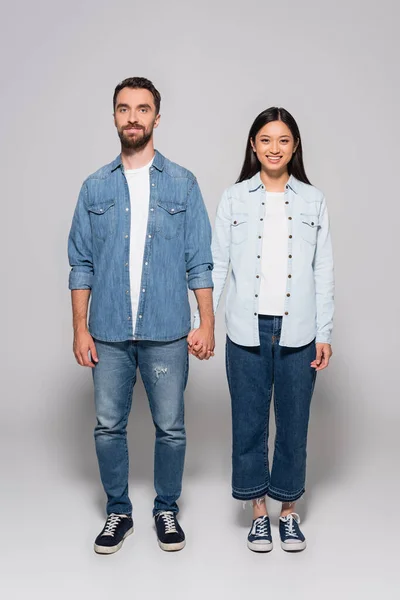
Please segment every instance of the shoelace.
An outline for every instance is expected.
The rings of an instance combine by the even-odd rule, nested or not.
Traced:
[[[164,511],[159,513],[158,512],[158,517],[162,518],[165,528],[165,532],[166,534],[173,533],[177,533],[176,525],[175,524],[174,513],[170,511]]]
[[[291,537],[298,538],[298,533],[296,532],[294,523],[299,524],[300,522],[300,518],[298,514],[296,513],[292,513],[281,519],[284,521],[285,525],[285,532],[286,536]]]
[[[121,522],[122,518],[120,515],[115,514],[111,514],[107,519],[105,527],[102,535],[106,536],[110,536],[113,537],[115,533],[115,530],[119,523]]]
[[[264,537],[269,535],[268,522],[268,518],[267,516],[263,516],[258,518],[257,518],[254,522],[252,530],[252,535],[260,536]]]

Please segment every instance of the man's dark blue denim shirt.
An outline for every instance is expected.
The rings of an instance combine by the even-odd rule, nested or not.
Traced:
[[[141,340],[172,341],[187,335],[190,329],[190,308],[187,289],[212,288],[211,229],[207,213],[197,181],[192,173],[167,159],[156,151],[150,171],[150,190],[149,213],[143,261],[141,288],[147,291],[141,295],[136,323],[132,323],[129,268],[131,208],[128,186],[120,156],[87,178],[83,183],[73,218],[68,244],[70,267],[69,289],[91,289],[89,331],[94,338],[105,341]]]

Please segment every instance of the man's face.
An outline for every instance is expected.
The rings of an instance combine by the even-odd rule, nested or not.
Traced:
[[[145,147],[152,137],[154,128],[158,126],[160,115],[156,115],[156,112],[153,95],[149,90],[143,89],[138,89],[124,88],[117,94],[114,116],[114,122],[121,140],[121,144],[124,149],[139,150]]]

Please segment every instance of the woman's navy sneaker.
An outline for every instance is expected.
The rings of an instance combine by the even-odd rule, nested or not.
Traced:
[[[165,551],[177,551],[182,549],[185,545],[185,535],[177,520],[176,515],[173,511],[161,511],[155,515],[155,524],[157,533],[158,543],[161,549]]]
[[[279,520],[279,529],[281,541],[281,547],[286,551],[290,551],[294,552],[304,550],[306,547],[306,541],[304,536],[299,527],[300,521],[300,516],[296,513],[291,513],[288,515],[283,517],[281,516]]]
[[[125,538],[133,532],[133,521],[130,515],[118,514],[113,513],[108,516],[103,529],[96,539],[94,545],[95,552],[101,554],[111,554],[117,552],[121,547]]]
[[[269,517],[266,515],[253,520],[252,526],[248,535],[247,545],[250,550],[257,552],[268,552],[272,550],[273,544],[271,534],[270,522]]]

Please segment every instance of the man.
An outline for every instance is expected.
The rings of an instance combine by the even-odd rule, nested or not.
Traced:
[[[160,122],[160,94],[148,79],[134,77],[125,80],[116,87],[113,99],[114,121],[121,143],[121,154],[111,163],[101,168],[83,183],[74,215],[69,238],[69,258],[71,267],[69,287],[72,291],[74,338],[74,353],[79,365],[93,368],[96,414],[95,442],[102,482],[107,496],[107,521],[95,541],[94,551],[105,554],[114,553],[120,548],[125,537],[133,532],[132,507],[128,494],[128,454],[126,431],[136,373],[139,368],[147,394],[156,431],[154,477],[156,493],[153,512],[160,547],[165,551],[181,550],[185,544],[185,536],[177,520],[186,442],[183,412],[183,396],[188,374],[188,349],[186,337],[190,329],[190,310],[187,288],[194,289],[202,323],[195,333],[199,358],[208,359],[214,351],[214,319],[212,305],[212,284],[211,229],[197,181],[190,172],[167,159],[154,149],[153,132]],[[91,296],[89,326],[86,320]]]

